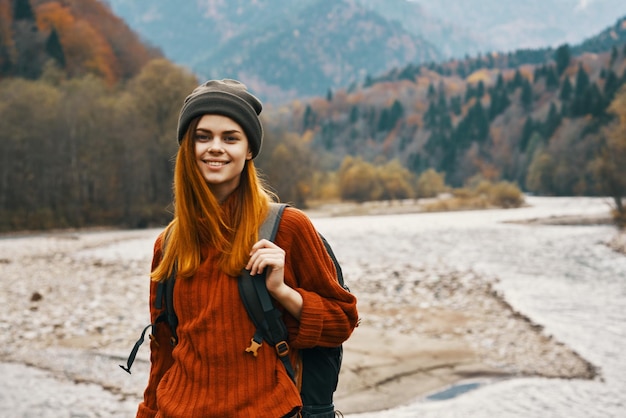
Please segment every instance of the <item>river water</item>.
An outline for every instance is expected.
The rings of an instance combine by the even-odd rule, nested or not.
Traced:
[[[626,346],[626,257],[613,251],[605,245],[615,234],[615,229],[609,225],[568,226],[526,225],[506,222],[550,216],[580,214],[593,215],[607,212],[607,200],[582,198],[529,198],[530,207],[511,210],[477,211],[361,218],[316,219],[317,226],[348,260],[371,264],[393,261],[421,265],[445,265],[452,269],[469,270],[500,280],[497,287],[516,309],[545,327],[545,331],[572,348],[599,368],[602,378],[594,381],[529,378],[508,380],[480,387],[449,400],[433,401],[418,399],[414,403],[383,412],[348,415],[350,418],[469,417],[626,417],[626,356],[622,352]],[[354,247],[355,238],[364,236],[362,228],[367,228],[369,239]]]

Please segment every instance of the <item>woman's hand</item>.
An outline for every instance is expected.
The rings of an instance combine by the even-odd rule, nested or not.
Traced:
[[[300,317],[303,303],[302,296],[296,291],[287,285],[284,280],[285,251],[274,243],[265,239],[263,239],[254,244],[250,253],[250,258],[245,268],[250,271],[251,276],[262,273],[265,269],[266,273],[266,286],[271,296],[275,299],[291,314],[297,319]]]

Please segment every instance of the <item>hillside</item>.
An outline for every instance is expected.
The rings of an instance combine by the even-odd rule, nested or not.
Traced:
[[[445,56],[431,43],[415,32],[352,0],[326,1],[313,0],[294,2],[283,0],[268,0],[228,2],[204,1],[185,7],[163,0],[152,1],[148,7],[129,0],[109,0],[112,9],[152,43],[161,47],[167,56],[174,61],[187,66],[202,78],[234,77],[244,81],[261,97],[276,102],[301,97],[325,94],[329,88],[336,89],[362,80],[368,75],[374,75],[411,62],[424,62],[441,59]],[[409,5],[411,13],[419,13],[419,7],[402,0],[391,0],[387,3],[389,9],[399,4]]]
[[[545,49],[532,56],[532,63],[515,64],[524,59],[524,51],[506,55],[491,54],[465,60],[451,60],[443,64],[413,65],[397,69],[357,87],[339,90],[332,96],[294,103],[278,110],[284,121],[286,112],[290,112],[291,118],[288,123],[280,122],[285,129],[295,129],[317,150],[325,154],[325,165],[337,170],[346,159],[358,157],[375,165],[397,160],[413,173],[421,173],[431,167],[444,174],[449,184],[461,186],[474,176],[492,180],[502,179],[516,183],[526,190],[542,194],[570,195],[603,193],[594,173],[594,161],[603,146],[604,128],[611,120],[607,109],[619,88],[626,83],[626,18],[622,18],[604,32],[576,47],[564,45],[555,50]],[[604,45],[596,52],[584,52],[583,45]],[[612,42],[607,45],[607,32]]]
[[[32,79],[40,77],[46,67],[52,64],[62,69],[70,76],[93,74],[103,78],[112,84],[118,81],[128,79],[137,73],[151,59],[162,55],[158,50],[144,45],[136,34],[119,18],[111,13],[109,9],[97,0],[0,0],[0,77],[19,76]]]
[[[563,43],[576,44],[605,28],[614,18],[626,13],[626,3],[620,0],[602,0],[591,2],[576,0],[555,0],[519,2],[488,0],[477,3],[458,0],[431,1],[427,0],[343,0],[339,1],[311,0],[292,2],[285,0],[239,0],[229,3],[207,0],[190,3],[185,6],[164,0],[154,0],[147,4],[128,0],[106,0],[113,11],[124,19],[149,42],[160,47],[171,60],[189,68],[202,79],[229,77],[242,79],[266,101],[280,103],[289,99],[326,94],[329,89],[333,90],[361,82],[368,76],[375,77],[394,68],[497,51],[504,54],[510,51],[557,47]]]

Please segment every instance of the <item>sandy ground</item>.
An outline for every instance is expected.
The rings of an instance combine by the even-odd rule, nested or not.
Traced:
[[[0,238],[0,303],[6,315],[0,325],[0,373],[10,378],[0,381],[0,405],[4,411],[19,411],[15,416],[53,416],[57,417],[128,416],[133,414],[147,380],[149,350],[146,343],[141,349],[132,375],[128,376],[116,366],[124,362],[143,325],[148,323],[146,301],[148,288],[147,273],[151,246],[158,230],[136,231],[63,232]],[[352,291],[358,295],[362,322],[346,345],[336,404],[346,414],[385,409],[437,393],[455,384],[471,382],[479,383],[522,376],[588,379],[601,379],[595,367],[565,345],[545,334],[542,328],[516,311],[494,290],[493,281],[469,272],[418,270],[409,266],[362,266],[362,271],[348,263],[346,275],[367,276],[369,280],[350,284]],[[626,247],[623,233],[612,245],[617,249]],[[100,405],[98,415],[93,415],[95,405]]]

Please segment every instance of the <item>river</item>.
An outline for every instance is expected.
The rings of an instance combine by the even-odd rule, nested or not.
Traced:
[[[352,418],[471,417],[626,417],[626,357],[622,351],[626,345],[626,257],[613,251],[605,245],[615,234],[615,229],[607,225],[581,226],[560,226],[530,225],[506,222],[559,215],[592,215],[607,212],[607,200],[583,198],[529,198],[530,207],[511,210],[474,211],[381,217],[372,217],[365,222],[360,218],[318,219],[316,224],[341,250],[348,259],[370,263],[392,259],[400,263],[427,264],[442,263],[454,269],[472,270],[482,275],[499,278],[498,288],[515,308],[545,327],[545,331],[572,348],[599,368],[602,378],[594,381],[529,378],[508,380],[480,387],[449,400],[439,401],[417,400],[411,404],[383,412],[348,415]],[[370,238],[357,248],[350,246],[358,228],[368,228]],[[396,245],[389,247],[389,238],[394,238]]]
[[[515,308],[598,367],[602,378],[593,381],[532,378],[511,379],[481,386],[450,399],[434,401],[423,399],[383,412],[346,415],[350,418],[467,417],[626,417],[626,356],[621,353],[626,344],[626,257],[613,251],[605,245],[617,232],[609,225],[576,226],[553,226],[510,222],[559,215],[595,215],[608,213],[608,200],[596,198],[547,198],[527,197],[530,206],[518,209],[399,215],[314,218],[314,223],[332,244],[338,254],[348,281],[359,279],[351,276],[359,264],[406,264],[419,267],[437,265],[452,270],[472,270],[481,275],[498,279],[497,288]],[[116,417],[134,413],[136,400],[126,399],[120,403],[113,394],[98,385],[77,385],[70,381],[60,380],[43,371],[16,364],[0,363],[0,371],[7,379],[0,386],[0,417],[59,417],[82,416]],[[122,242],[124,257],[147,259],[156,230],[138,240]],[[105,256],[102,249],[95,249],[101,258]],[[139,376],[142,386],[146,377]]]

